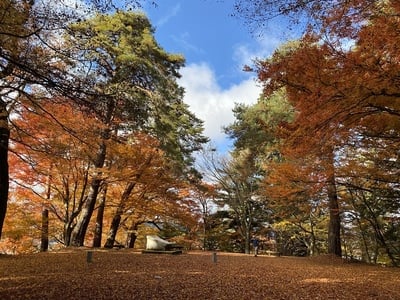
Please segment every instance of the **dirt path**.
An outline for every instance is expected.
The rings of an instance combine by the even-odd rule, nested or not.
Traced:
[[[94,251],[92,261],[88,264],[86,251],[77,250],[54,253],[45,253],[12,257],[0,255],[0,299],[220,299],[386,299],[400,299],[400,269],[375,266],[353,263],[345,263],[338,259],[327,256],[316,258],[273,257],[262,256],[254,257],[250,255],[217,253],[217,262],[213,261],[212,252],[192,252],[179,255],[166,255],[144,254],[127,250],[113,251]]]

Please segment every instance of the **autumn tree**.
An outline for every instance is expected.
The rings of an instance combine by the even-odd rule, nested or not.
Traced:
[[[15,67],[12,61],[21,56],[25,53],[23,43],[20,42],[20,37],[30,34],[26,27],[29,15],[30,5],[23,2],[19,5],[11,1],[1,1],[0,8],[2,12],[0,23],[0,40],[1,44],[0,53],[0,81],[1,79],[0,100],[0,239],[6,213],[8,197],[9,179],[8,168],[8,148],[10,132],[8,124],[9,112],[9,106],[13,101],[13,95],[14,91],[24,84],[12,76]]]
[[[400,228],[397,216],[399,210],[398,195],[397,179],[393,176],[398,168],[398,154],[395,150],[399,141],[393,131],[390,138],[382,136],[376,137],[373,132],[380,131],[378,124],[368,135],[364,132],[363,136],[355,135],[351,142],[347,143],[343,150],[341,163],[338,167],[338,179],[341,189],[341,197],[345,198],[346,224],[346,233],[354,235],[353,239],[346,241],[347,246],[346,251],[362,258],[364,260],[370,262],[384,261],[393,264],[398,264],[399,257],[399,239],[395,236]],[[352,245],[358,244],[357,249]]]
[[[50,102],[46,99],[40,105],[24,107],[20,106],[18,110],[14,112],[14,119],[12,125],[10,156],[13,162],[14,168],[10,170],[12,187],[12,196],[20,198],[22,194],[34,205],[50,210],[50,228],[51,238],[60,242],[65,245],[70,245],[71,233],[76,223],[76,218],[82,208],[87,191],[90,173],[92,169],[91,156],[91,149],[97,142],[97,133],[91,130],[98,125],[97,120],[86,114],[81,113],[77,107],[68,105],[63,99],[54,99]]]
[[[242,18],[251,29],[256,30],[261,34],[260,29],[267,29],[271,22],[276,19],[288,21],[288,28],[301,33],[311,28],[316,31],[332,30],[336,33],[340,32],[342,37],[352,35],[353,31],[359,29],[360,22],[371,16],[371,13],[376,7],[381,5],[385,1],[365,0],[360,1],[354,0],[349,1],[345,0],[334,1],[312,0],[305,1],[301,0],[236,0],[234,4],[235,16]]]
[[[90,172],[95,171],[91,162],[91,150],[98,141],[98,133],[92,129],[100,125],[97,120],[65,104],[63,105],[53,102],[45,102],[33,109],[19,109],[18,115],[13,122],[11,157],[13,164],[16,168],[12,170],[12,194],[18,208],[18,202],[30,205],[32,214],[39,220],[41,208],[50,210],[50,240],[54,246],[55,240],[66,246],[71,244],[71,233],[77,221],[76,219],[83,206],[89,185]],[[155,138],[143,133],[138,132],[124,136],[119,135],[119,140],[107,140],[107,165],[103,169],[101,195],[108,202],[104,212],[96,221],[96,229],[100,230],[100,237],[95,236],[93,242],[98,238],[101,244],[102,221],[111,227],[105,244],[113,246],[118,230],[122,228],[126,234],[127,246],[133,247],[135,235],[139,225],[160,218],[174,222],[183,222],[189,228],[196,228],[194,205],[183,191],[190,189],[183,178],[178,176],[168,163],[168,159],[159,147],[159,143]],[[10,239],[16,234],[8,220],[5,234]],[[14,239],[15,245],[26,238],[21,225],[19,239]],[[35,226],[38,230],[41,226],[37,220]],[[60,123],[54,122],[55,118]]]
[[[0,6],[2,13],[0,17],[0,37],[1,41],[0,52],[1,100],[0,104],[1,114],[1,130],[0,181],[0,235],[2,231],[2,226],[6,212],[8,195],[8,175],[7,152],[9,134],[8,121],[13,109],[18,106],[17,94],[31,94],[32,86],[40,86],[50,94],[62,95],[77,103],[84,103],[88,94],[95,94],[94,90],[90,89],[90,85],[83,84],[81,80],[76,80],[76,68],[66,68],[65,58],[69,58],[69,62],[74,61],[75,66],[79,65],[79,59],[75,60],[68,55],[68,51],[59,40],[61,33],[70,22],[85,18],[95,12],[108,12],[117,9],[115,1],[94,1],[76,2],[75,7],[70,7],[63,1],[10,1],[6,0],[1,2]],[[140,1],[128,0],[124,3],[133,8],[140,4]],[[35,101],[32,96],[31,101]]]
[[[119,201],[113,201],[107,205],[115,206],[115,211],[113,215],[107,239],[104,245],[105,248],[113,248],[121,223],[125,224],[132,220],[127,220],[133,215],[137,215],[140,221],[132,227],[137,227],[140,223],[148,220],[145,212],[141,207],[150,207],[151,205],[142,204],[141,201],[154,202],[146,196],[150,193],[155,193],[160,186],[164,187],[163,192],[173,185],[170,180],[166,180],[165,174],[168,170],[163,152],[159,147],[158,141],[151,137],[141,134],[136,134],[132,139],[131,144],[119,149],[110,149],[110,153],[109,157],[111,161],[110,175],[115,174],[108,180],[114,188],[121,184],[124,186],[119,188],[119,195],[115,190],[114,193]],[[140,215],[139,211],[143,214]]]
[[[202,246],[201,246],[203,250],[210,250],[210,244],[209,240],[211,236],[210,232],[212,228],[211,223],[211,214],[215,208],[216,204],[214,200],[216,196],[216,188],[214,184],[209,183],[205,182],[200,179],[195,181],[194,187],[191,193],[191,196],[200,208],[199,211],[200,211],[202,232],[200,236],[202,240]]]
[[[167,54],[155,41],[153,35],[154,30],[148,20],[143,14],[119,12],[111,16],[100,15],[90,20],[79,22],[70,26],[70,32],[67,43],[75,45],[76,50],[87,63],[86,69],[87,73],[86,78],[92,78],[97,89],[102,91],[102,97],[96,97],[88,100],[95,107],[95,111],[104,126],[100,133],[100,142],[94,158],[94,166],[100,170],[103,166],[107,155],[106,141],[120,131],[130,131],[139,129],[159,137],[161,149],[165,150],[177,169],[181,170],[192,164],[191,153],[199,148],[207,139],[201,135],[203,129],[202,122],[189,111],[187,105],[183,103],[183,89],[177,85],[176,80],[179,76],[178,69],[182,66],[184,61],[181,55]],[[73,232],[73,245],[83,245],[84,238],[96,201],[101,181],[101,171],[91,180],[91,189],[84,207],[79,217],[78,223]]]
[[[81,244],[102,182],[102,167],[106,158],[107,142],[119,139],[118,134],[138,129],[160,138],[160,146],[168,154],[170,167],[181,174],[185,168],[188,172],[192,162],[191,153],[199,148],[207,140],[202,134],[202,122],[193,115],[182,101],[183,89],[177,86],[175,79],[179,76],[178,69],[183,63],[183,58],[179,55],[168,55],[157,45],[152,37],[153,31],[147,19],[142,14],[120,13],[116,18],[124,19],[118,26],[118,22],[105,25],[110,17],[104,16],[97,19],[99,27],[106,26],[102,30],[107,30],[107,25],[114,26],[115,32],[108,32],[111,44],[107,44],[107,36],[102,34],[102,39],[97,40],[95,32],[86,32],[84,28],[88,23],[81,18],[81,23],[68,27],[70,23],[65,24],[68,29],[65,38],[68,42],[60,42],[56,45],[49,35],[47,40],[51,50],[39,58],[56,63],[53,70],[58,76],[56,82],[50,87],[35,81],[37,88],[28,91],[41,91],[38,95],[24,92],[24,96],[12,98],[18,101],[24,99],[24,105],[43,105],[43,101],[53,101],[54,97],[49,96],[42,88],[48,88],[47,92],[55,94],[60,93],[69,97],[65,101],[73,100],[77,109],[84,110],[87,115],[93,112],[99,123],[92,127],[100,138],[96,143],[91,143],[92,150],[98,148],[98,151],[91,151],[88,163],[98,169],[98,176],[94,178],[89,177],[92,183],[92,191],[88,193],[90,201],[85,201],[79,211],[85,211],[81,217],[80,225],[76,227],[74,235],[80,240],[74,244]],[[133,28],[129,27],[131,31],[124,31],[120,25],[124,22],[133,22]],[[133,52],[129,55],[129,49],[124,55],[117,46],[130,48]],[[115,47],[109,47],[119,33],[122,39],[116,42]],[[53,114],[53,120],[68,130],[67,126],[58,121]],[[49,76],[40,79],[56,79],[48,72]],[[109,69],[108,63],[115,65],[115,70]],[[96,53],[103,46],[106,52]],[[87,72],[87,76],[82,76],[82,71]],[[46,59],[48,53],[53,59]],[[62,85],[64,78],[69,79]],[[109,6],[100,6],[107,10]],[[148,61],[141,55],[147,55]],[[65,13],[66,20],[71,21]],[[85,31],[82,36],[80,30]],[[84,85],[84,90],[80,89]]]
[[[273,210],[271,210],[271,195],[264,192],[264,183],[265,179],[271,173],[270,166],[273,162],[280,162],[282,158],[279,147],[281,142],[278,128],[282,122],[288,122],[292,119],[293,115],[292,109],[286,98],[285,90],[283,89],[270,97],[264,97],[261,95],[257,102],[253,106],[248,106],[237,104],[233,111],[235,116],[235,121],[231,124],[225,127],[225,132],[234,142],[233,156],[243,153],[247,153],[247,164],[252,165],[253,175],[258,181],[256,194],[263,200],[263,205],[257,208],[264,209],[264,212],[258,212],[260,215],[271,216],[266,218],[271,223],[279,220],[273,214]]]
[[[287,88],[288,98],[296,112],[296,118],[289,131],[289,135],[292,140],[292,154],[303,149],[298,155],[310,153],[311,149],[318,149],[319,153],[314,152],[322,161],[330,162],[325,169],[326,192],[331,201],[331,220],[335,220],[330,227],[335,234],[329,231],[329,252],[340,255],[339,232],[338,201],[336,168],[343,145],[352,140],[355,131],[359,137],[368,136],[371,129],[380,121],[385,124],[376,137],[387,137],[389,131],[397,132],[398,111],[397,102],[392,100],[398,97],[396,86],[397,63],[393,63],[398,56],[396,32],[399,24],[398,19],[399,5],[394,1],[340,1],[334,4],[322,1],[264,1],[255,3],[267,8],[274,2],[282,14],[306,13],[316,23],[310,23],[308,30],[301,40],[299,46],[285,53],[276,52],[271,60],[260,62],[258,69],[259,79],[265,83],[265,92],[268,94],[283,87]],[[258,10],[267,18],[271,17],[269,10]],[[252,5],[246,1],[239,1],[243,4]]]
[[[212,151],[206,151],[202,159],[202,167],[205,177],[208,180],[215,182],[216,190],[215,202],[221,206],[226,206],[231,211],[237,225],[236,229],[242,241],[243,250],[248,254],[250,250],[250,242],[253,232],[262,222],[266,222],[268,218],[268,213],[264,206],[265,203],[257,193],[258,188],[260,181],[259,173],[260,169],[254,162],[251,152],[246,149],[232,154],[232,157],[219,157]]]
[[[169,165],[165,155],[159,148],[153,146],[158,144],[150,137],[138,139],[147,143],[134,143],[130,157],[125,164],[119,165],[124,169],[119,171],[120,175],[115,177],[111,184],[112,188],[108,205],[113,208],[113,212],[110,227],[104,247],[109,248],[120,242],[122,237],[126,240],[123,244],[129,248],[133,248],[139,231],[139,227],[143,224],[151,224],[163,231],[162,235],[167,236],[166,228],[181,228],[174,233],[169,232],[167,237],[172,237],[192,234],[192,230],[196,229],[197,219],[196,206],[188,195],[191,188],[185,179],[176,175]]]

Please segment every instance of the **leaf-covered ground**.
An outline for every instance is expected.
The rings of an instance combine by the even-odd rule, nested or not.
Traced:
[[[0,255],[0,299],[221,299],[386,299],[400,299],[400,269],[366,265],[358,263],[346,263],[339,259],[328,256],[309,258],[255,256],[242,254],[217,253],[216,263],[211,252],[189,252],[181,255],[147,254],[128,250],[98,251],[93,252],[92,262],[88,263],[86,250],[66,250],[68,251],[15,256]]]

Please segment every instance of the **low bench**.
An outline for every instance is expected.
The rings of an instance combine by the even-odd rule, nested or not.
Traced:
[[[124,248],[125,248],[125,246],[120,244],[116,244],[112,246],[114,247],[113,248],[117,249],[118,250]]]
[[[181,250],[142,250],[142,254],[167,254],[176,255],[181,254],[184,252]]]
[[[168,251],[179,250],[183,250],[184,247],[182,245],[174,244],[168,244],[166,245],[165,246],[165,250]]]

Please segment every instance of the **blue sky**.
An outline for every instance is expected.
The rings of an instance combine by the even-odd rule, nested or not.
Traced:
[[[202,62],[206,62],[215,68],[217,79],[222,88],[226,88],[244,78],[246,74],[241,73],[241,55],[240,51],[241,47],[254,47],[254,42],[246,28],[240,24],[239,20],[229,15],[233,10],[233,5],[230,3],[212,0],[160,0],[157,7],[147,5],[147,13],[156,29],[156,38],[164,48],[170,52],[176,52],[184,54],[188,64]]]
[[[254,75],[242,71],[244,64],[250,64],[255,57],[267,57],[283,41],[279,39],[282,31],[271,23],[268,32],[261,37],[252,35],[242,21],[232,16],[234,0],[158,0],[157,6],[145,5],[144,9],[156,30],[155,36],[159,44],[168,52],[182,54],[186,59],[186,66],[181,70],[182,78],[178,83],[186,89],[185,100],[196,115],[205,122],[205,134],[211,138],[213,144],[221,151],[226,151],[229,143],[221,130],[222,126],[230,124],[234,120],[232,112],[235,103],[242,103],[251,104],[256,102],[261,90],[255,80]]]
[[[186,65],[181,71],[182,77],[179,81],[180,85],[185,88],[185,101],[196,116],[204,121],[205,133],[211,140],[213,145],[222,152],[229,150],[229,141],[222,131],[222,127],[231,124],[234,120],[232,110],[236,103],[254,104],[261,93],[261,88],[256,82],[254,75],[243,71],[243,66],[251,63],[256,58],[267,58],[288,36],[285,25],[278,20],[269,23],[267,28],[263,30],[262,35],[253,35],[241,19],[231,16],[234,12],[234,0],[155,0],[156,5],[152,5],[150,0],[142,0],[143,8],[155,29],[155,36],[157,41],[167,52],[182,54],[186,60]],[[72,9],[83,0],[64,0]],[[120,1],[121,8],[125,8],[124,1]]]

